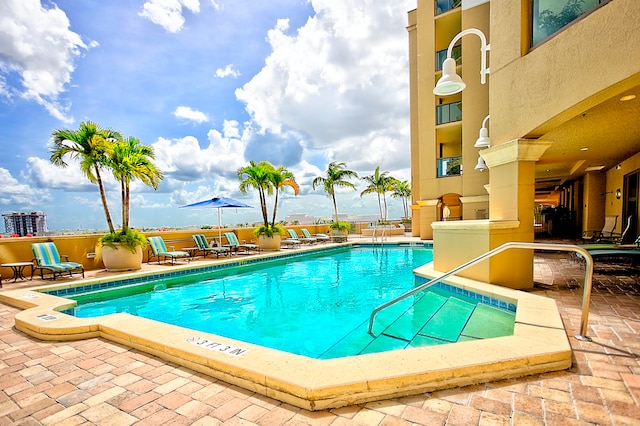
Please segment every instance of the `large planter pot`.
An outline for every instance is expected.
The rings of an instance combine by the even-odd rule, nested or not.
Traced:
[[[279,251],[281,247],[281,234],[275,234],[271,237],[263,235],[258,235],[258,245],[261,251],[265,250],[266,251]]]
[[[332,229],[331,232],[332,241],[337,242],[347,241],[347,239],[349,231],[347,230],[342,230]]]
[[[143,251],[141,246],[137,247],[135,252],[133,252],[127,248],[121,246],[117,243],[114,243],[115,247],[107,246],[102,246],[102,258],[105,268],[109,271],[115,272],[122,271],[139,270],[141,268],[143,257]]]

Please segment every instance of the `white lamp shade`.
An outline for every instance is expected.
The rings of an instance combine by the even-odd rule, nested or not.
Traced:
[[[475,148],[483,148],[490,147],[490,140],[488,136],[488,130],[486,127],[482,127],[479,132],[479,137],[476,141],[474,145]]]
[[[478,161],[475,167],[475,169],[481,171],[481,172],[487,169],[486,163],[485,163],[484,159],[480,156],[479,155]]]
[[[442,74],[432,92],[436,95],[443,96],[452,95],[461,92],[467,86],[456,72],[456,61],[452,58],[448,58],[444,60]]]

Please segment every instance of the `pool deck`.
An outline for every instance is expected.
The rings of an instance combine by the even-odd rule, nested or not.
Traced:
[[[640,417],[640,288],[637,276],[615,268],[596,270],[588,333],[595,341],[582,342],[572,338],[579,328],[583,270],[568,254],[542,253],[535,257],[536,288],[530,293],[552,297],[557,303],[573,352],[573,366],[569,370],[452,389],[334,409],[311,412],[269,398],[101,338],[64,342],[42,342],[13,329],[14,317],[20,310],[0,304],[0,424],[201,424],[316,424],[320,425],[361,424],[371,425],[496,424],[637,424]],[[3,284],[3,290],[24,289],[42,285],[39,280]],[[151,264],[144,268],[166,270],[171,266]],[[105,276],[104,270],[86,276]]]

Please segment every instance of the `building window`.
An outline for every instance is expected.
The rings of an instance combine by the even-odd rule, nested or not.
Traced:
[[[446,124],[447,123],[461,121],[462,119],[462,101],[457,101],[459,102],[455,102],[436,106],[436,125]]]
[[[449,11],[455,8],[460,7],[461,3],[462,0],[436,0],[435,3],[435,15],[438,15]]]
[[[441,177],[458,176],[462,174],[462,156],[456,156],[454,157],[450,157],[437,159],[437,177],[440,178]]]
[[[611,0],[531,0],[532,12],[532,31],[531,46],[533,47],[559,31],[572,22],[584,15],[594,10],[599,6]]]
[[[436,71],[441,71],[442,69],[443,63],[447,57],[447,53],[448,49],[444,49],[436,52]],[[452,57],[456,60],[456,64],[459,65],[462,63],[461,55],[462,56],[461,44],[458,44],[453,47],[452,52]]]

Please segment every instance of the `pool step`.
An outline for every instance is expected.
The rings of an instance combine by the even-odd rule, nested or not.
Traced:
[[[475,305],[456,298],[449,298],[442,306],[435,315],[426,322],[417,335],[431,339],[441,340],[445,342],[456,342],[467,324],[475,309]]]
[[[436,314],[447,302],[449,298],[433,293],[424,298],[424,294],[419,294],[420,299],[416,301],[414,305],[407,309],[381,333],[387,335],[411,341],[417,335],[427,322],[429,322]],[[384,323],[384,316],[381,315],[380,323]]]
[[[437,313],[443,309],[449,302],[449,298],[433,293],[426,298],[424,292],[415,296],[413,300],[403,304],[397,304],[385,310],[381,311],[376,319],[376,338],[368,334],[368,320],[362,323],[340,341],[327,350],[320,358],[325,359],[345,356],[353,353],[353,347],[361,347],[360,354],[373,353],[393,349],[402,349],[412,346],[423,346],[444,343],[448,342],[441,339],[434,339],[429,336],[418,334],[432,318],[438,318]]]
[[[379,312],[374,329],[376,334],[375,338],[368,334],[368,321],[363,322],[344,338],[326,351],[320,358],[325,359],[346,356],[353,353],[353,347],[360,348],[359,354],[364,354],[411,347],[431,346],[459,341],[480,339],[513,334],[513,314],[482,304],[476,305],[457,298],[431,293],[426,297],[424,292],[415,296],[411,302],[402,305],[398,304]]]

